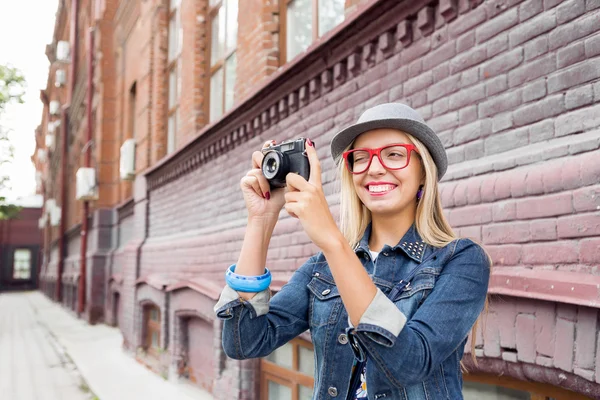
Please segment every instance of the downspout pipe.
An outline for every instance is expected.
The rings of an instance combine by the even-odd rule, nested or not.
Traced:
[[[67,171],[68,165],[67,161],[68,151],[68,137],[69,111],[75,87],[78,55],[78,39],[77,35],[78,29],[79,0],[71,0],[70,27],[71,59],[70,66],[68,98],[67,103],[62,107],[61,114],[61,139],[62,144],[61,151],[61,183],[60,187],[61,197],[61,218],[59,228],[59,256],[55,298],[58,303],[62,302],[62,277],[66,253],[66,242],[65,238],[67,213],[67,183],[68,175]]]
[[[84,166],[88,168],[91,166],[91,142],[93,138],[92,113],[93,90],[94,56],[94,29],[90,28],[88,32],[88,63],[87,86],[87,102],[86,107],[87,131],[86,150],[84,156]],[[86,303],[87,248],[89,225],[89,201],[83,201],[82,212],[81,244],[80,269],[78,291],[78,315],[84,314]]]

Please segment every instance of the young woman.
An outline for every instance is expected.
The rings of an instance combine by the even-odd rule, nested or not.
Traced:
[[[331,152],[339,167],[341,180],[340,229],[335,223],[321,187],[321,170],[313,144],[307,139],[307,153],[311,170],[308,181],[296,174],[288,174],[286,190],[277,189],[270,193],[269,186],[260,169],[262,152],[253,153],[253,167],[240,182],[249,215],[247,229],[238,263],[230,267],[226,275],[227,284],[214,310],[223,320],[223,346],[228,357],[242,359],[266,356],[309,328],[315,351],[315,376],[314,399],[462,399],[462,377],[460,364],[467,338],[485,304],[491,263],[483,249],[470,240],[456,238],[442,212],[438,183],[447,169],[447,157],[441,141],[415,110],[403,104],[391,103],[379,105],[365,111],[356,123],[338,133],[331,142]],[[307,235],[321,250],[297,270],[286,285],[271,298],[269,289],[270,273],[265,267],[268,245],[282,206],[293,217],[299,219]]]

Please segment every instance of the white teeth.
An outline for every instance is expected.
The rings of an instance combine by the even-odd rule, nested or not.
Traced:
[[[368,190],[371,192],[377,193],[389,191],[394,189],[395,187],[395,185],[391,185],[387,184],[389,185],[369,185]]]

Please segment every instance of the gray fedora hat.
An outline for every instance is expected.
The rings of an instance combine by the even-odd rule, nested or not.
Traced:
[[[375,106],[364,111],[361,115],[356,123],[344,129],[336,134],[331,142],[331,153],[337,164],[341,160],[342,152],[361,134],[371,130],[384,128],[400,130],[413,136],[419,140],[426,146],[434,161],[438,170],[438,180],[440,180],[447,170],[448,163],[446,151],[441,141],[437,135],[425,122],[418,112],[405,104],[397,103],[386,103]]]

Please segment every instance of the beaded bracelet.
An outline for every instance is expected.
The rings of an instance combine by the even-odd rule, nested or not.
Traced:
[[[260,292],[268,288],[271,282],[271,274],[267,267],[263,275],[253,276],[247,276],[239,275],[234,272],[235,268],[234,264],[227,269],[225,276],[226,282],[228,286],[237,291],[255,293]]]

